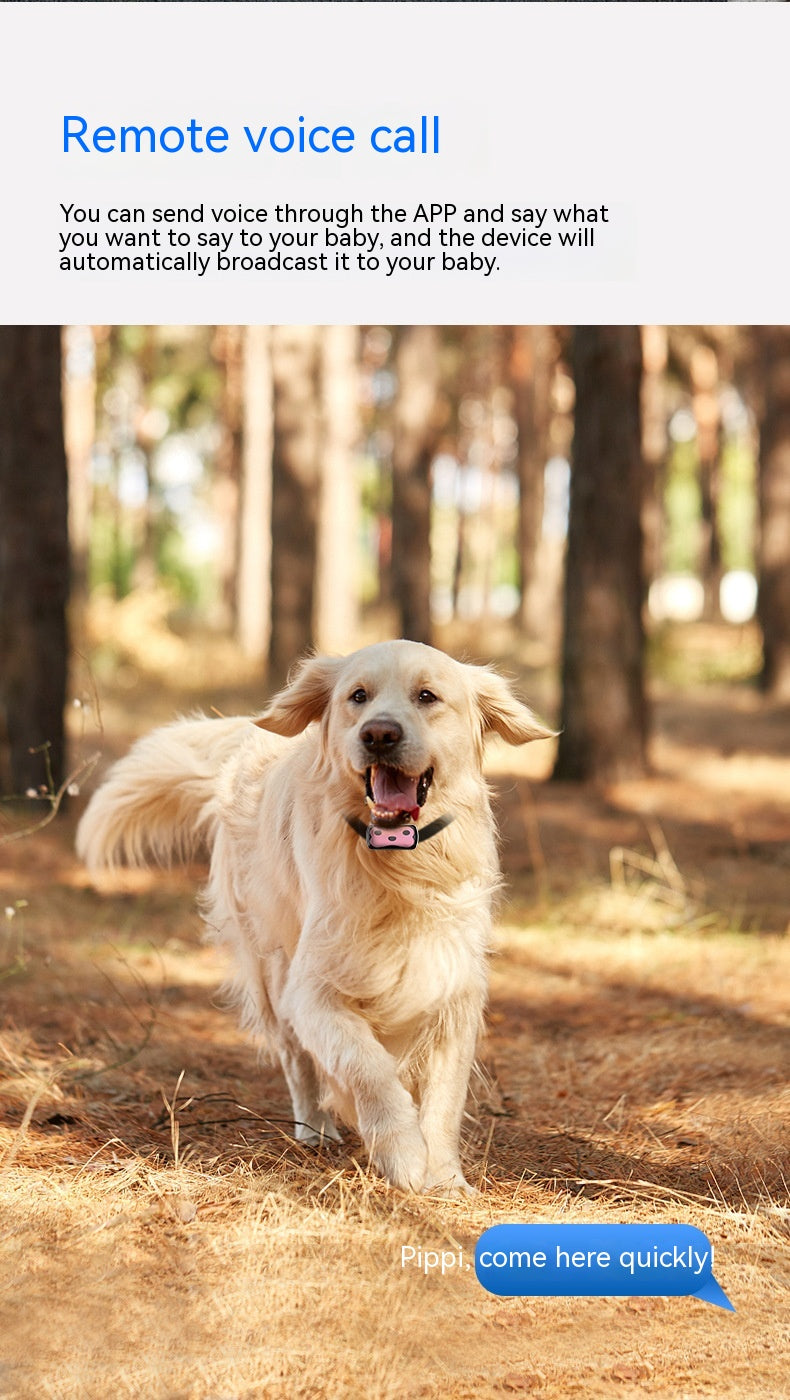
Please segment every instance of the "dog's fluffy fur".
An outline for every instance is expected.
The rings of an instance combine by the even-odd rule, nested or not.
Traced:
[[[484,737],[493,730],[514,745],[550,735],[495,672],[459,663],[427,646],[402,641],[372,645],[344,658],[315,657],[305,661],[255,724],[246,718],[185,720],[158,730],[136,744],[93,797],[79,827],[77,848],[89,867],[184,858],[203,845],[211,851],[211,871],[202,904],[211,937],[230,947],[235,963],[234,989],[246,1022],[279,1058],[291,1093],[297,1139],[309,1143],[339,1136],[333,1116],[357,1128],[376,1166],[392,1184],[416,1190],[467,1189],[459,1157],[460,1126],[486,995],[492,899],[499,882],[494,826],[482,766]],[[420,821],[451,814],[453,823],[414,850],[370,851],[345,819],[364,812],[366,777],[382,720],[387,731],[387,767],[410,776],[433,772]]]

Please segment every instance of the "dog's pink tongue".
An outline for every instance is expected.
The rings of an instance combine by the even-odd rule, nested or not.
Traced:
[[[372,772],[371,779],[374,802],[377,808],[394,813],[419,811],[417,796],[417,779],[410,777],[399,770],[379,765]]]

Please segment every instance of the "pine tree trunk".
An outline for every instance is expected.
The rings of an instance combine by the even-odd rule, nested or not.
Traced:
[[[332,326],[323,328],[321,341],[322,493],[318,543],[318,581],[316,607],[316,636],[319,647],[324,651],[344,653],[353,645],[359,621],[358,492],[356,473],[356,452],[359,440],[359,329],[351,326]]]
[[[5,326],[0,327],[0,711],[5,724],[10,762],[6,789],[17,796],[44,787],[58,789],[64,778],[64,712],[68,653],[66,610],[69,585],[68,496],[61,399],[61,347],[59,327]]]
[[[432,636],[430,600],[431,586],[431,466],[438,440],[437,405],[440,372],[439,357],[440,340],[437,328],[432,326],[409,326],[399,329],[396,352],[398,387],[395,409],[392,469],[392,564],[395,601],[399,614],[400,636],[429,644]]]
[[[238,640],[244,655],[264,663],[269,649],[271,618],[273,396],[270,327],[249,325],[243,332],[242,367],[242,430],[238,557],[236,577],[236,620]]]
[[[282,684],[295,660],[313,645],[318,522],[320,499],[318,374],[319,370],[319,328],[309,326],[275,327],[272,332],[272,355],[274,398],[274,430],[272,496],[272,626],[269,653],[269,682],[276,687]]]
[[[720,618],[719,596],[722,573],[721,550],[718,512],[721,438],[721,417],[718,396],[719,369],[717,355],[711,346],[699,344],[692,353],[690,363],[693,407],[696,423],[701,501],[701,536],[700,569],[705,592],[705,616],[710,619]]]
[[[91,477],[91,460],[96,434],[96,351],[92,327],[84,326],[71,326],[64,333],[64,347],[66,364],[63,387],[63,408],[64,436],[68,470],[69,504],[69,535],[71,559],[71,606],[72,628],[79,636],[83,630],[83,619],[89,588],[90,535],[93,489]]]
[[[642,580],[640,407],[641,353],[639,330],[634,327],[580,327],[575,330],[573,351],[576,403],[565,592],[565,625],[562,672],[562,728],[554,777],[562,779],[608,781],[642,775],[645,767],[646,713],[643,685]]]
[[[216,326],[212,347],[214,356],[221,367],[223,378],[219,416],[221,433],[212,488],[212,510],[221,532],[217,564],[220,604],[220,616],[223,626],[238,633],[238,587],[243,438],[244,392],[244,348],[246,328],[232,325]]]
[[[668,353],[668,338],[665,326],[646,325],[642,329],[643,377],[642,386],[642,449],[644,468],[642,499],[642,526],[644,545],[643,572],[646,590],[663,572],[663,504],[668,446],[668,433],[666,391],[666,372]]]
[[[761,682],[764,689],[775,699],[790,700],[790,330],[786,327],[765,327],[758,332],[761,347],[764,390],[764,406],[760,432],[760,507],[761,529],[758,613],[763,632],[764,660]]]
[[[518,543],[520,603],[519,614],[521,627],[528,632],[535,631],[533,588],[535,580],[544,509],[544,477],[548,451],[551,376],[554,366],[554,338],[550,327],[531,326],[513,328],[510,359],[510,381],[512,386],[514,415],[517,427],[517,468],[519,484]]]

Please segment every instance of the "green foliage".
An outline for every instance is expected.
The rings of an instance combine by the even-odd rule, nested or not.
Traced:
[[[762,668],[762,652],[759,632],[754,625],[735,626],[722,623],[715,625],[664,623],[652,630],[648,640],[647,663],[650,676],[679,691],[694,689],[698,686],[755,682]]]
[[[494,570],[493,587],[507,586],[518,587],[520,578],[520,570],[518,552],[514,538],[509,535],[502,535],[500,539],[498,548],[494,560]]]
[[[207,609],[216,599],[216,581],[211,569],[197,567],[190,558],[181,531],[172,523],[161,537],[157,554],[157,572],[159,577],[170,585],[182,605],[190,609],[201,610]]]
[[[145,382],[145,402],[148,407],[163,410],[167,413],[171,431],[182,431],[214,420],[221,395],[221,373],[211,354],[212,327],[127,326],[118,328],[117,340],[111,362],[106,367],[107,381],[112,383],[119,372],[123,373],[124,362],[133,361]]]
[[[701,495],[699,483],[699,461],[695,441],[675,443],[669,458],[664,498],[665,526],[665,543],[664,566],[668,573],[695,573],[698,564],[699,526],[701,511]]]
[[[733,440],[725,445],[722,456],[718,516],[724,570],[740,569],[755,570],[756,486],[756,466],[753,454],[744,442]]]
[[[754,455],[748,443],[737,437],[724,442],[719,465],[717,520],[723,569],[755,569],[756,475]],[[700,526],[702,501],[699,477],[700,466],[696,441],[675,443],[669,456],[664,496],[665,530],[665,570],[670,573],[697,573],[699,565]]]
[[[125,598],[131,590],[136,557],[136,550],[128,529],[128,523],[109,510],[107,501],[103,507],[98,497],[91,521],[89,580],[91,588],[110,586],[117,599]]]

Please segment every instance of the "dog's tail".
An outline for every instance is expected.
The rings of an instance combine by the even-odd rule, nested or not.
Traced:
[[[79,824],[76,839],[77,852],[90,870],[123,864],[141,867],[150,863],[166,865],[187,859],[212,844],[215,821],[213,806],[220,769],[242,744],[245,733],[256,732],[249,718],[213,719],[182,720],[157,730],[137,742],[128,754],[113,766],[107,779],[93,796]]]

